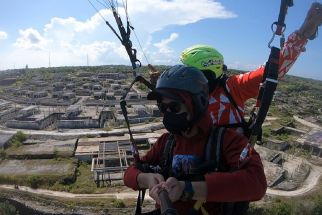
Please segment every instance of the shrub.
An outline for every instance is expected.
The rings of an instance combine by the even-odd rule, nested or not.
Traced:
[[[9,204],[9,202],[7,201],[3,202],[0,202],[0,214],[9,215],[19,215],[19,213],[13,205]]]
[[[322,213],[322,196],[318,196],[314,201],[314,207],[312,213],[312,215],[321,215]]]
[[[6,153],[4,149],[0,149],[0,160],[2,160],[6,158]]]
[[[17,131],[15,135],[15,137],[18,141],[22,143],[23,142],[27,139],[27,135],[21,131]]]
[[[36,175],[33,175],[28,178],[28,182],[31,188],[36,189],[38,188],[41,183],[41,179],[40,177]]]
[[[277,203],[273,203],[273,206],[269,208],[266,208],[265,213],[263,214],[268,215],[273,215],[271,214],[278,215],[291,215],[291,207],[288,203],[284,202],[275,202]]]
[[[116,199],[117,200],[113,200],[113,206],[117,208],[125,208],[125,204],[122,200]]]
[[[13,137],[10,142],[10,146],[17,147],[21,146],[22,145],[22,141],[23,142],[27,139],[27,135],[20,131],[17,131],[15,135]]]

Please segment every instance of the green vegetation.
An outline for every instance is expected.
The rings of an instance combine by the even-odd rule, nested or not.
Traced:
[[[6,158],[6,152],[2,147],[0,150],[0,160],[2,160]]]
[[[264,214],[265,215],[291,215],[291,211],[292,211],[291,205],[286,202],[284,202],[277,200],[279,201],[274,202],[271,206],[271,207],[265,209]]]
[[[31,175],[33,176],[29,176],[27,179],[27,181],[31,188],[36,189],[42,184],[42,180],[40,176],[36,175]]]
[[[262,129],[262,133],[263,137],[267,138],[271,136],[271,130],[272,132],[271,128],[267,127],[263,127]]]
[[[47,172],[43,171],[39,173],[33,173],[28,172],[16,174],[11,173],[7,174],[3,172],[0,175],[0,184],[11,184],[27,186],[34,188],[43,188],[47,189],[51,187],[57,183],[62,185],[62,186],[70,184],[74,182],[76,177],[75,168],[75,159],[61,159],[57,160],[53,160],[47,160],[43,162],[39,165],[40,160],[31,160],[21,161],[17,162],[17,165],[23,165],[23,168],[30,169],[38,166],[42,166],[46,167],[46,166],[50,165],[54,166],[59,165],[59,167],[67,166],[65,172],[49,171]],[[5,165],[5,162],[11,162],[11,164],[15,164],[12,161],[4,160],[1,164]]]
[[[74,183],[70,184],[64,184],[57,182],[52,186],[49,188],[51,189],[59,191],[63,191],[81,194],[103,193],[107,190],[103,188],[97,188],[97,187],[93,179],[92,174],[90,170],[90,165],[86,163],[82,162],[80,162],[76,174],[76,180]]]
[[[113,206],[117,208],[125,208],[125,204],[122,200],[118,199],[113,199],[112,202]]]
[[[11,140],[9,144],[9,146],[17,147],[21,146],[23,142],[27,139],[27,135],[20,131],[17,131],[16,133]]]
[[[58,153],[59,153],[57,148],[54,148],[54,150],[53,155],[54,159],[58,159],[59,158]]]
[[[145,92],[148,91],[148,87],[146,85],[139,83],[138,85],[138,89]]]
[[[300,146],[296,145],[293,144],[287,151],[287,153],[295,156],[304,158],[305,159],[310,160],[312,157],[311,153],[308,151],[299,147]]]
[[[94,134],[93,134],[86,134],[85,137],[88,138],[94,138],[98,136]]]
[[[291,137],[289,137],[291,136],[286,133],[282,133],[284,134],[281,134],[274,136],[275,138],[282,141],[286,141],[290,140]]]
[[[19,213],[13,205],[12,205],[7,201],[3,202],[0,202],[0,214],[7,215],[19,215]]]

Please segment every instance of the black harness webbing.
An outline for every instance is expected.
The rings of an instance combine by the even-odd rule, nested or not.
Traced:
[[[222,74],[224,75],[220,78],[219,82],[231,104],[232,104],[237,111],[240,117],[242,122],[240,123],[236,123],[225,126],[226,127],[233,128],[237,127],[241,127],[245,129],[245,125],[246,127],[247,125],[246,119],[245,121],[243,114],[244,115],[239,108],[237,104],[228,90],[227,87],[226,82],[227,84],[227,79],[229,78],[226,74]]]
[[[275,92],[278,82],[279,59],[280,53],[280,49],[273,47],[272,46],[270,55],[267,63],[265,67],[264,78],[263,84],[260,87],[256,106],[259,107],[258,110],[254,125],[253,126],[251,130],[250,141],[250,142],[253,147],[256,141],[257,141],[257,137],[260,133],[261,129],[261,127],[265,119]]]

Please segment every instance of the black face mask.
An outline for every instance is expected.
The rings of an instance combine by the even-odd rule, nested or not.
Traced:
[[[187,120],[187,115],[186,111],[185,113],[178,114],[166,111],[164,112],[163,123],[165,127],[170,133],[175,134],[181,135],[181,132],[183,132],[190,128],[192,123],[192,122]]]

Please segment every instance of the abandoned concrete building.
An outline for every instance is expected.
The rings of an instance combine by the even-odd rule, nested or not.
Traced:
[[[83,89],[87,89],[92,90],[93,88],[93,84],[91,83],[87,83],[83,84]]]
[[[75,94],[78,96],[90,96],[91,94],[91,90],[87,89],[77,89],[76,91],[75,89]]]
[[[12,106],[14,105],[10,102],[5,101],[0,99],[0,123],[3,123],[9,120],[14,119],[17,115],[17,114],[21,109],[20,107]]]
[[[47,87],[48,86],[48,82],[47,82],[40,80],[33,80],[35,81],[32,81],[31,80],[30,85],[33,85],[37,87]]]
[[[131,100],[138,100],[140,98],[138,94],[135,92],[129,92],[126,98],[126,99]]]
[[[145,105],[146,109],[146,112],[152,116],[153,117],[161,117],[161,113],[158,107],[156,106],[158,105]]]
[[[63,82],[56,82],[54,83],[53,84],[53,91],[62,91],[64,89],[65,85]]]
[[[20,110],[16,116],[16,119],[25,118],[26,118],[35,114],[38,114],[40,112],[38,107],[36,106],[30,106],[26,107]]]
[[[112,80],[110,79],[115,80],[120,79],[120,74],[118,73],[99,73],[97,77],[100,79],[107,80]]]
[[[62,99],[61,98],[63,97],[63,93],[65,92],[61,91],[55,91],[53,92],[52,93],[52,98]]]
[[[150,115],[146,112],[146,107],[143,105],[132,105],[132,106],[134,113],[135,113],[139,116],[137,117],[146,117]]]
[[[310,132],[304,137],[303,148],[307,150],[313,155],[320,157],[322,157],[322,130],[318,129],[314,129]]]
[[[23,89],[17,89],[11,93],[13,93],[13,95],[18,96],[26,96],[28,91],[29,90]]]
[[[130,123],[136,124],[141,123],[148,122],[154,119],[156,117],[152,115],[151,112],[147,111],[147,107],[143,105],[132,105],[132,107],[130,108],[128,108],[128,118]],[[122,114],[122,113],[119,108],[115,108],[120,111],[118,111],[115,116],[115,121],[116,125],[124,125],[125,121],[124,117]],[[117,105],[116,107],[118,107]]]
[[[48,95],[47,91],[42,91],[38,92],[34,92],[33,94],[33,98],[41,98],[49,96]]]
[[[68,100],[75,99],[76,98],[76,94],[73,92],[67,92],[63,93],[62,99],[63,98],[64,100]]]
[[[93,95],[94,99],[98,100],[102,99],[100,100],[105,100],[106,98],[106,93],[101,91],[99,92],[94,92]]]
[[[109,90],[113,92],[113,91],[122,90],[122,88],[120,84],[111,84]]]
[[[57,127],[60,129],[73,129],[94,128],[102,128],[105,126],[105,122],[109,120],[113,120],[114,119],[114,115],[112,111],[108,108],[107,107],[103,108],[87,107],[83,109],[82,109],[78,106],[77,105],[69,107],[69,115],[65,115],[60,118],[57,123]],[[82,113],[82,115],[81,116],[78,114]],[[72,116],[74,117],[69,117]]]
[[[66,85],[66,89],[71,90],[75,89],[76,87],[75,83],[69,83]]]
[[[94,84],[93,87],[94,92],[95,91],[99,91],[102,90],[102,86],[99,84]]]
[[[78,77],[89,77],[93,75],[93,73],[89,72],[81,71],[78,73]]]
[[[67,119],[74,119],[82,112],[81,107],[80,105],[72,105],[68,107],[66,111],[66,115],[65,113]]]
[[[10,102],[0,99],[0,111],[5,110],[11,107],[11,102]]]
[[[10,128],[27,129],[36,130],[40,130],[44,129],[58,120],[62,114],[60,113],[54,113],[47,115],[47,116],[42,113],[40,113],[27,117],[22,117],[18,119],[12,120],[10,120],[6,122],[6,126]]]
[[[17,80],[16,78],[5,78],[0,80],[0,85],[3,86],[9,86],[15,83]]]
[[[115,93],[109,92],[111,93],[106,93],[106,99],[109,100],[116,100],[116,98],[114,94]]]
[[[40,114],[36,114],[32,116],[23,118],[20,118],[16,120],[10,120],[6,122],[6,126],[9,128],[29,129],[34,130],[40,130],[44,129],[55,122],[60,118],[61,114],[59,113],[53,113],[49,115],[46,116],[41,113]]]

